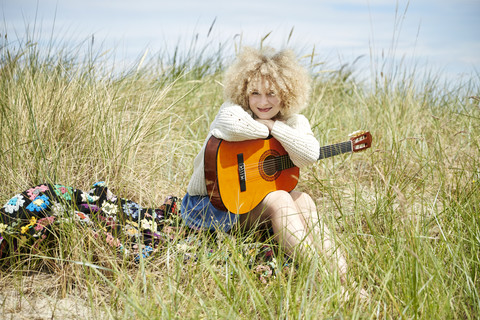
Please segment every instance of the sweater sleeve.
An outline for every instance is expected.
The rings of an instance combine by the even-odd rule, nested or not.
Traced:
[[[268,137],[269,133],[268,127],[254,120],[250,114],[244,110],[241,106],[233,104],[227,102],[222,105],[210,128],[211,133],[217,138],[229,141],[240,141],[256,139],[263,139]]]
[[[303,167],[312,164],[318,160],[320,149],[319,142],[314,136],[309,123],[306,117],[300,114],[296,114],[284,121],[275,121],[271,133],[282,145],[289,155],[294,164],[299,167]]]

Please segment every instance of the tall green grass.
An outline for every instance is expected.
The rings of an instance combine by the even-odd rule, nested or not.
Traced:
[[[370,85],[357,81],[346,69],[316,74],[311,102],[305,112],[321,145],[347,140],[347,134],[360,128],[372,131],[374,146],[365,152],[328,159],[304,170],[298,188],[312,195],[324,220],[347,257],[349,268],[346,300],[336,276],[324,272],[318,261],[303,261],[263,283],[248,265],[248,257],[241,252],[254,234],[227,236],[214,239],[205,234],[200,244],[179,247],[174,240],[158,255],[137,265],[119,258],[78,225],[65,223],[58,235],[57,246],[47,251],[18,257],[17,261],[0,271],[0,312],[8,318],[34,313],[32,306],[47,301],[51,306],[45,317],[65,317],[61,303],[74,301],[77,309],[67,314],[72,317],[129,319],[202,318],[280,319],[357,318],[478,318],[480,314],[480,145],[479,75],[475,74],[466,82],[441,84],[438,77],[432,74],[421,81],[405,69],[396,70],[394,79],[388,74],[375,74]],[[209,57],[201,50],[189,54],[178,51],[172,56],[159,56],[147,61],[141,58],[131,68],[116,71],[102,52],[78,55],[88,43],[73,49],[58,47],[45,50],[33,41],[10,43],[4,39],[0,48],[0,201],[5,202],[13,195],[43,181],[57,182],[88,190],[93,182],[105,179],[118,195],[135,200],[146,206],[160,205],[166,195],[183,196],[192,170],[193,159],[199,150],[222,100],[221,72],[229,57],[221,50]],[[304,62],[316,69],[320,62],[311,54]],[[359,286],[369,293],[365,299],[358,295]],[[185,254],[197,257],[185,262]],[[286,262],[278,255],[279,265]]]

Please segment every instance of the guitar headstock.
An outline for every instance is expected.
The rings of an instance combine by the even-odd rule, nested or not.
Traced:
[[[352,143],[352,152],[357,152],[371,147],[372,141],[372,137],[369,131],[357,131],[350,134],[350,139]]]

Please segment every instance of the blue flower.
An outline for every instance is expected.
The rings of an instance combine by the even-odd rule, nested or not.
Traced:
[[[35,211],[39,212],[47,208],[50,203],[49,200],[48,196],[44,195],[42,195],[37,197],[25,208],[30,211],[35,212]]]
[[[131,217],[134,219],[138,218],[138,214],[141,209],[141,208],[137,203],[131,202],[127,202],[122,206],[123,210],[123,211],[126,215]]]
[[[153,248],[151,246],[147,246],[142,250],[141,255],[144,259],[145,258],[149,257],[151,252],[153,252]],[[137,264],[140,260],[140,253],[135,256],[134,260]]]

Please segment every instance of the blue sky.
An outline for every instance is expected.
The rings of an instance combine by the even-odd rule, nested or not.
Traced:
[[[332,64],[351,63],[360,55],[365,68],[371,61],[382,62],[382,57],[399,62],[402,58],[409,63],[441,71],[451,78],[480,71],[480,0],[414,0],[410,1],[380,0],[294,0],[245,0],[241,1],[211,0],[178,0],[174,1],[152,0],[84,0],[80,1],[58,0],[0,0],[0,12],[2,19],[0,30],[2,37],[6,32],[10,40],[25,37],[25,27],[37,27],[37,39],[49,39],[53,31],[58,42],[78,44],[94,35],[97,42],[103,42],[103,48],[115,49],[116,56],[134,60],[148,49],[150,55],[160,50],[171,49],[179,43],[189,44],[197,33],[199,43],[227,43],[232,47],[241,40],[243,45],[258,45],[262,37],[271,32],[266,43],[275,47],[285,47],[290,32],[293,27],[293,35],[288,45],[303,53],[315,50],[325,60]],[[215,23],[209,35],[209,30],[214,20]]]

